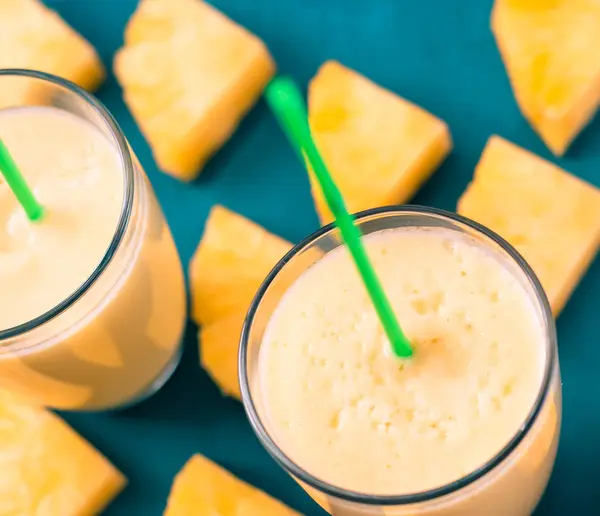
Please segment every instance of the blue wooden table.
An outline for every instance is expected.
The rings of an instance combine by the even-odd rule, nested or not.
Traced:
[[[470,179],[487,137],[495,132],[555,162],[590,182],[600,186],[600,118],[581,135],[564,159],[555,160],[519,114],[489,28],[490,0],[430,0],[421,2],[394,0],[213,0],[217,6],[265,40],[283,72],[293,74],[304,87],[324,59],[335,58],[433,112],[449,124],[455,143],[453,154],[416,197],[415,202],[451,210]],[[130,478],[130,485],[107,511],[108,516],[161,515],[175,474],[193,453],[201,452],[309,516],[323,515],[322,511],[278,468],[256,440],[238,402],[223,398],[198,364],[196,328],[190,323],[186,336],[184,361],[174,377],[156,397],[119,415],[65,415],[70,423],[104,453]],[[118,119],[153,183],[174,234],[183,262],[187,265],[201,235],[209,207],[218,202],[244,214],[291,241],[297,241],[318,227],[305,174],[264,103],[260,102],[195,184],[185,185],[158,172],[148,148],[121,99],[121,91],[112,76],[97,94]],[[557,463],[550,485],[536,515],[597,514],[600,500],[597,472],[600,461],[600,383],[600,260],[596,261],[558,321],[560,357],[564,384],[564,424]],[[96,46],[108,68],[121,42],[125,23],[135,8],[136,0],[51,0],[47,1]]]

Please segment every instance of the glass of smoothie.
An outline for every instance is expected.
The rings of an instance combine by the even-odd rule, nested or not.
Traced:
[[[240,354],[240,382],[244,405],[253,429],[268,452],[326,510],[332,515],[523,516],[531,514],[545,489],[554,463],[561,422],[561,388],[554,319],[539,281],[522,257],[505,241],[486,228],[454,214],[428,208],[405,206],[378,209],[358,214],[356,221],[364,235],[363,242],[414,351],[413,357],[403,360],[394,355],[349,254],[334,226],[326,226],[295,247],[270,274],[252,303],[242,335]]]
[[[125,407],[146,398],[158,390],[173,373],[179,361],[186,314],[186,298],[181,264],[169,229],[146,176],[113,117],[98,100],[71,83],[43,73],[21,70],[0,70],[0,136],[46,213],[40,221],[30,222],[0,175],[0,387],[15,390],[46,406],[67,410],[96,411]]]

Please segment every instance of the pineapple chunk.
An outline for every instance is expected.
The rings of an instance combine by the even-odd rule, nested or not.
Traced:
[[[190,264],[192,308],[192,318],[203,327],[199,334],[201,363],[225,395],[241,398],[238,378],[238,353],[241,330],[246,313],[255,294],[267,275],[276,264],[292,247],[290,243],[272,234],[253,222],[217,204],[210,212],[203,237]]]
[[[241,332],[246,314],[245,310],[229,315],[202,327],[199,334],[201,364],[221,390],[223,394],[241,400],[241,395],[238,377],[238,356]]]
[[[473,180],[459,201],[458,212],[487,226],[502,236],[516,248],[530,264],[542,283],[555,315],[560,312],[595,255],[600,244],[600,190],[568,173],[549,162],[497,136],[492,136],[489,141],[477,166]]]
[[[600,3],[596,0],[496,0],[492,16],[492,28],[518,104],[524,115],[555,155],[562,155],[576,136],[594,115],[600,103],[600,60],[597,53],[600,48]]]
[[[0,390],[0,515],[39,515],[90,516],[98,514],[125,486],[126,480],[112,465],[58,417],[43,409],[26,403],[8,391]]]
[[[264,279],[275,265],[293,247],[290,243],[272,234],[253,222],[217,204],[210,212],[202,239],[190,264],[190,271],[192,298],[192,318],[199,324],[208,325],[234,312],[246,312],[254,296]]]
[[[115,57],[115,73],[124,90],[124,99],[153,150],[155,159],[162,170],[186,181],[195,178],[205,163],[230,137],[242,118],[258,99],[263,89],[274,73],[274,62],[262,41],[209,5],[199,0],[141,0],[125,31],[125,45]]]
[[[320,69],[309,85],[309,120],[314,139],[345,199],[350,212],[355,213],[363,210],[407,201],[438,167],[452,148],[451,136],[445,123],[419,107],[382,88],[364,77],[334,61],[328,61]],[[311,173],[311,183],[317,211],[323,224],[331,222],[333,218],[324,200],[319,187]]]
[[[63,77],[89,90],[93,90],[100,86],[105,76],[105,70],[94,48],[65,22],[57,13],[47,8],[39,0],[0,0],[0,68],[24,68],[37,70]],[[34,86],[28,85],[22,80],[14,79],[10,81],[3,79],[0,94],[0,107],[10,107],[29,103],[33,101],[37,92]]]
[[[239,479],[223,468],[201,455],[195,455],[187,463],[175,479],[164,516],[301,516],[297,512],[263,492]]]
[[[212,210],[207,221],[204,235],[190,264],[190,273],[192,308],[192,318],[202,327],[199,333],[200,357],[202,365],[224,394],[241,399],[238,378],[238,355],[241,332],[245,317],[251,302],[260,286],[276,263],[292,248],[292,244],[272,234],[253,222],[217,204]],[[323,256],[323,251],[317,247],[312,247],[295,256],[297,270],[309,267]],[[287,286],[284,280],[271,284],[269,291],[276,297],[283,294]]]

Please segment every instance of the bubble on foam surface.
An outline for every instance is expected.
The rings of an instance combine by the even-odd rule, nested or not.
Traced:
[[[60,187],[65,189],[76,190],[87,187],[91,187],[100,183],[103,172],[110,163],[107,163],[106,153],[101,152],[107,143],[100,141],[96,141],[103,137],[99,134],[94,134],[95,138],[90,138],[81,146],[70,149],[70,152],[64,154],[56,168],[56,176],[54,179],[60,181]]]
[[[6,222],[6,233],[12,247],[26,245],[33,242],[35,238],[35,226],[29,221],[25,212],[20,206],[17,206],[9,215]]]
[[[420,315],[425,315],[439,313],[443,306],[445,298],[445,293],[441,291],[435,291],[428,295],[411,299],[410,303],[415,312]]]

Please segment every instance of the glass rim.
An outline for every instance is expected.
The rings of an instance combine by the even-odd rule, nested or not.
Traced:
[[[9,352],[16,344],[2,345],[2,341],[21,336],[42,326],[58,316],[79,300],[88,291],[110,264],[124,237],[130,220],[133,207],[134,191],[134,173],[133,162],[125,136],[113,116],[100,100],[76,84],[66,79],[44,72],[34,70],[14,68],[16,69],[0,69],[0,78],[9,77],[32,79],[38,80],[61,88],[74,95],[91,107],[94,111],[106,125],[112,136],[116,145],[121,167],[123,171],[124,183],[123,201],[119,218],[114,234],[105,253],[100,262],[91,274],[72,294],[49,310],[35,318],[18,325],[5,329],[0,329],[0,355],[3,349]],[[23,349],[29,349],[39,344],[35,343],[31,346],[27,346]]]
[[[545,327],[547,354],[542,381],[533,405],[522,425],[505,446],[489,460],[475,470],[457,480],[439,487],[423,491],[399,495],[371,495],[338,487],[322,480],[307,471],[287,456],[271,437],[259,415],[251,393],[247,371],[247,356],[250,329],[253,325],[255,316],[262,299],[274,280],[289,261],[318,240],[336,229],[334,223],[330,223],[311,234],[296,245],[282,258],[268,275],[255,295],[244,322],[241,335],[238,362],[240,388],[244,408],[252,428],[261,443],[278,464],[291,475],[308,486],[327,495],[346,501],[364,505],[399,506],[432,501],[457,492],[485,476],[503,463],[526,437],[535,423],[548,396],[557,359],[556,345],[557,341],[555,322],[548,299],[538,278],[532,269],[516,249],[494,231],[472,220],[452,212],[435,208],[413,205],[403,205],[369,209],[354,215],[357,222],[371,217],[409,214],[422,215],[433,215],[467,227],[481,234],[499,246],[521,269],[536,295],[541,308]]]

